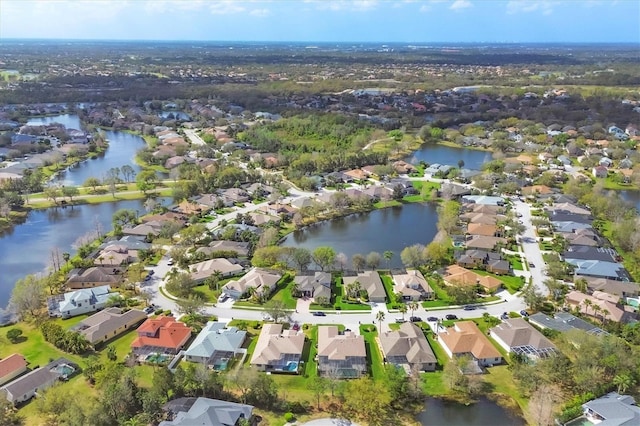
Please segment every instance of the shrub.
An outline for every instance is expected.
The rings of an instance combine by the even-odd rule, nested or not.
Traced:
[[[290,422],[291,422],[295,419],[295,415],[291,412],[288,412],[284,414],[284,417],[285,421]]]
[[[12,343],[18,343],[23,333],[21,329],[15,328],[11,328],[13,329],[8,330],[6,334],[7,339]]]

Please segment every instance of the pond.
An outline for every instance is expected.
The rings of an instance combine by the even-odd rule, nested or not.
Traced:
[[[474,404],[466,405],[455,402],[437,398],[428,398],[425,403],[425,409],[416,417],[421,425],[428,426],[501,426],[505,425],[514,426],[525,426],[525,420],[487,398],[481,398]]]
[[[616,191],[620,196],[622,199],[628,202],[634,206],[639,213],[640,211],[640,191],[636,190],[619,190],[621,191]]]
[[[81,122],[78,116],[74,114],[63,114],[61,115],[39,117],[35,117],[31,118],[27,121],[27,125],[39,126],[40,125],[47,125],[53,123],[59,123],[63,125],[68,129],[82,130]]]
[[[457,167],[460,160],[464,161],[464,168],[475,170],[480,170],[484,164],[492,160],[492,153],[487,151],[474,150],[465,148],[457,148],[448,146],[433,144],[424,144],[410,156],[405,159],[408,162],[415,164],[423,161],[429,164],[442,164]]]
[[[111,220],[113,213],[121,209],[131,209],[138,210],[141,215],[145,213],[144,200],[128,200],[119,202],[90,205],[89,204],[63,208],[59,207],[42,210],[37,210],[30,212],[25,222],[17,225],[0,236],[0,265],[2,272],[0,276],[0,307],[5,306],[8,302],[15,282],[28,274],[43,272],[50,263],[51,253],[55,247],[59,250],[61,257],[64,252],[73,254],[76,250],[74,244],[78,238],[95,231],[97,223],[104,234],[112,229]],[[169,204],[169,199],[157,199],[164,204]]]
[[[417,243],[426,245],[432,241],[437,232],[436,224],[437,220],[436,206],[432,204],[413,203],[402,206],[375,210],[371,212],[353,215],[315,224],[290,234],[285,239],[281,245],[291,247],[302,247],[312,250],[319,246],[331,246],[338,253],[345,253],[349,259],[356,253],[366,254],[375,250],[381,254],[385,251],[390,250],[395,252],[391,262],[391,267],[401,267],[400,253],[403,248]]]

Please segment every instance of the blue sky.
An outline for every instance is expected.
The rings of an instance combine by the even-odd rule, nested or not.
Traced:
[[[0,0],[0,40],[7,38],[49,38],[80,39],[251,41],[410,42],[640,42],[640,0],[334,0]]]

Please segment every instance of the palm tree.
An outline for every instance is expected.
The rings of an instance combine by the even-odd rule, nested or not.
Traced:
[[[408,305],[408,307],[411,312],[411,316],[414,316],[415,311],[420,308],[417,302],[415,301],[411,301]]]
[[[402,318],[404,321],[404,316],[408,309],[407,305],[404,303],[403,302],[399,309],[402,314]]]
[[[395,252],[388,250],[386,251],[384,251],[383,256],[386,261],[387,261],[387,267],[390,273],[391,273],[390,264],[392,257],[393,259],[394,253]]]
[[[589,307],[593,305],[593,304],[590,299],[586,299],[582,302],[585,306],[585,314],[587,314],[588,316]]]
[[[630,376],[626,374],[618,374],[613,379],[613,384],[617,386],[617,390],[618,394],[626,392],[626,390],[635,385],[635,380]]]
[[[604,325],[606,321],[607,317],[610,313],[606,308],[602,308],[600,311],[602,315],[602,324]]]
[[[385,317],[385,313],[382,311],[378,311],[376,315],[376,320],[377,320],[379,324],[378,331],[379,335],[381,332],[381,322],[384,321]]]

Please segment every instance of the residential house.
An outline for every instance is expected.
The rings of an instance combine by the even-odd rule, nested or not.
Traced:
[[[502,357],[500,353],[491,343],[473,321],[459,321],[452,326],[438,333],[438,341],[451,359],[455,356],[470,355],[475,363],[480,367],[493,366],[502,362]]]
[[[565,302],[567,306],[575,308],[583,314],[594,318],[617,322],[628,322],[635,316],[632,312],[626,311],[622,306],[618,305],[619,297],[607,293],[596,291],[591,296],[574,290],[566,294],[565,298]]]
[[[206,247],[201,247],[196,250],[196,253],[204,253],[207,257],[217,252],[235,252],[237,256],[235,257],[245,257],[248,255],[250,244],[247,242],[239,242],[228,240],[217,240],[212,242]]]
[[[589,228],[585,228],[581,229],[577,229],[570,231],[557,233],[565,239],[570,246],[583,246],[596,247],[601,244],[601,238],[593,229]]]
[[[253,406],[226,401],[200,397],[196,398],[192,397],[184,397],[169,402],[162,408],[167,412],[170,419],[160,422],[158,426],[193,426],[197,425],[216,426],[236,426],[240,425],[242,420],[246,420],[248,426],[257,426],[257,421],[252,414]]]
[[[241,188],[228,188],[221,193],[225,206],[231,206],[235,204],[239,204],[247,202],[250,200],[249,194],[245,190]]]
[[[332,377],[343,378],[356,378],[361,376],[367,372],[367,363],[364,337],[351,331],[340,332],[337,326],[318,326],[318,345],[317,349],[318,363],[318,371],[319,375],[328,375]]]
[[[122,229],[123,234],[128,235],[137,235],[145,237],[149,235],[155,236],[157,237],[160,233],[163,227],[164,222],[158,221],[148,221],[141,224],[131,227],[127,226]]]
[[[94,264],[100,266],[123,266],[128,264],[137,260],[137,252],[131,252],[123,246],[111,246],[108,248],[100,251],[94,259]]]
[[[285,331],[282,324],[265,324],[262,329],[259,336],[251,359],[250,364],[262,371],[273,372],[284,372],[297,373],[305,342],[305,336],[303,332],[290,329]]]
[[[599,424],[609,426],[631,426],[640,424],[640,407],[637,406],[633,397],[629,395],[620,395],[614,391],[599,398],[589,401],[582,405],[583,410],[583,414],[591,424]]]
[[[468,195],[462,197],[463,203],[474,203],[480,205],[484,205],[503,206],[505,201],[504,202],[504,198],[497,196],[475,195]]]
[[[591,216],[591,212],[590,210],[572,203],[567,202],[563,203],[556,203],[551,206],[547,208],[547,210],[554,211],[560,211],[582,215]]]
[[[246,350],[242,348],[247,336],[247,332],[233,327],[226,327],[226,323],[209,321],[194,340],[185,352],[185,360],[187,361],[200,363],[220,371],[226,370],[230,360],[239,355],[246,353]]]
[[[502,231],[497,225],[493,224],[488,224],[482,223],[472,222],[467,225],[467,234],[472,235],[480,235],[492,237],[502,237]]]
[[[554,344],[541,333],[522,318],[510,318],[489,330],[490,336],[502,347],[508,352],[527,356],[532,359],[545,358],[556,353],[556,348]]]
[[[4,384],[12,380],[23,373],[27,371],[27,363],[24,357],[19,354],[15,353],[5,358],[0,360],[0,385]]]
[[[569,259],[565,259],[566,262],[574,267],[574,274],[579,275],[611,279],[613,280],[628,281],[632,279],[622,264],[615,262],[610,262],[595,260]]]
[[[381,279],[377,271],[363,271],[365,272],[360,272],[355,276],[343,277],[343,283],[345,287],[355,282],[359,283],[362,289],[366,291],[370,302],[383,303],[386,301],[386,293]]]
[[[144,355],[152,353],[167,354],[176,354],[180,351],[190,338],[192,330],[182,322],[178,322],[172,317],[162,315],[155,318],[148,318],[136,331],[138,336],[131,344],[132,351],[137,355]]]
[[[521,191],[522,195],[528,196],[533,195],[548,195],[554,193],[555,191],[551,188],[545,185],[532,185],[534,186],[529,186],[521,188]]]
[[[618,296],[623,299],[629,297],[637,297],[640,293],[640,284],[633,282],[610,280],[605,278],[601,278],[582,276],[575,276],[575,280],[584,279],[587,283],[587,288],[589,292],[599,291]]]
[[[265,212],[265,213],[272,216],[276,216],[280,217],[284,215],[286,217],[292,217],[296,213],[297,209],[289,205],[285,204],[277,203],[272,204],[268,204],[260,209]]]
[[[98,287],[82,289],[60,295],[56,295],[48,298],[48,310],[50,316],[59,316],[65,319],[91,312],[97,311],[106,307],[110,298],[119,296],[119,293],[110,293],[111,287],[108,285]]]
[[[255,226],[264,226],[270,224],[275,224],[275,225],[279,224],[281,220],[279,216],[274,216],[253,212],[248,213],[248,214],[252,221]]]
[[[28,401],[39,393],[51,387],[60,380],[65,380],[78,369],[72,362],[64,358],[60,358],[51,362],[43,367],[37,368],[26,374],[17,378],[0,388],[0,394],[4,394],[8,401],[16,405]]]
[[[385,362],[401,367],[410,372],[415,365],[421,371],[435,371],[437,364],[437,359],[424,334],[418,326],[410,322],[401,323],[399,330],[382,332],[379,337],[379,342],[385,358]]]
[[[444,182],[441,186],[439,192],[439,196],[450,199],[457,199],[463,196],[471,194],[471,189],[467,186],[451,183]]]
[[[473,212],[464,213],[460,215],[460,219],[461,219],[470,223],[481,224],[496,225],[499,219],[499,218],[496,214],[488,213],[479,213],[471,211]]]
[[[582,330],[590,334],[599,335],[609,334],[598,327],[571,314],[564,312],[557,312],[553,318],[539,312],[529,316],[529,323],[543,329],[547,328],[555,331],[564,332],[574,329]]]
[[[225,258],[216,258],[190,265],[189,266],[190,275],[193,280],[200,283],[216,273],[220,273],[221,277],[228,277],[240,274],[244,269],[240,264],[234,263]]]
[[[490,251],[495,249],[497,245],[502,244],[506,244],[507,240],[505,238],[484,236],[482,235],[469,235],[465,241],[465,246],[470,249],[480,249]]]
[[[446,285],[459,285],[464,287],[477,285],[482,287],[489,292],[495,292],[502,286],[502,282],[497,278],[487,275],[480,275],[458,265],[451,265],[446,268],[443,278]]]
[[[248,292],[250,288],[253,288],[256,293],[259,294],[269,295],[275,288],[277,283],[282,277],[282,275],[278,273],[258,268],[253,268],[246,274],[239,279],[230,281],[222,287],[222,292],[236,299],[238,299]]]
[[[297,275],[294,279],[295,284],[297,285],[297,289],[301,296],[311,298],[317,303],[318,298],[322,297],[329,301],[331,300],[331,289],[332,277],[329,272],[316,271],[313,275]]]
[[[608,174],[608,168],[602,165],[598,165],[592,169],[592,175],[597,178],[606,178]]]
[[[419,270],[407,270],[405,274],[394,274],[392,277],[394,285],[394,294],[401,294],[404,300],[410,300],[414,301],[423,300],[429,300],[434,298],[434,292],[423,275]]]
[[[141,310],[133,309],[128,311],[124,311],[118,308],[108,308],[93,315],[83,320],[71,329],[77,331],[82,335],[93,345],[105,342],[127,331],[137,327],[141,322],[147,319],[147,314]]]
[[[590,225],[593,221],[593,216],[589,215],[578,214],[561,210],[550,210],[548,214],[550,222],[572,222]]]
[[[569,246],[567,250],[562,253],[562,258],[566,260],[568,259],[577,260],[593,260],[607,262],[617,262],[620,258],[615,249],[603,247],[575,246]]]
[[[551,223],[555,231],[559,233],[572,233],[584,229],[592,229],[591,223],[583,223],[572,221],[552,221]]]
[[[67,281],[66,280],[65,286],[70,289],[75,289],[90,288],[107,285],[113,287],[118,287],[124,282],[123,271],[121,268],[107,267],[92,267],[85,269],[76,269],[72,270]]]

